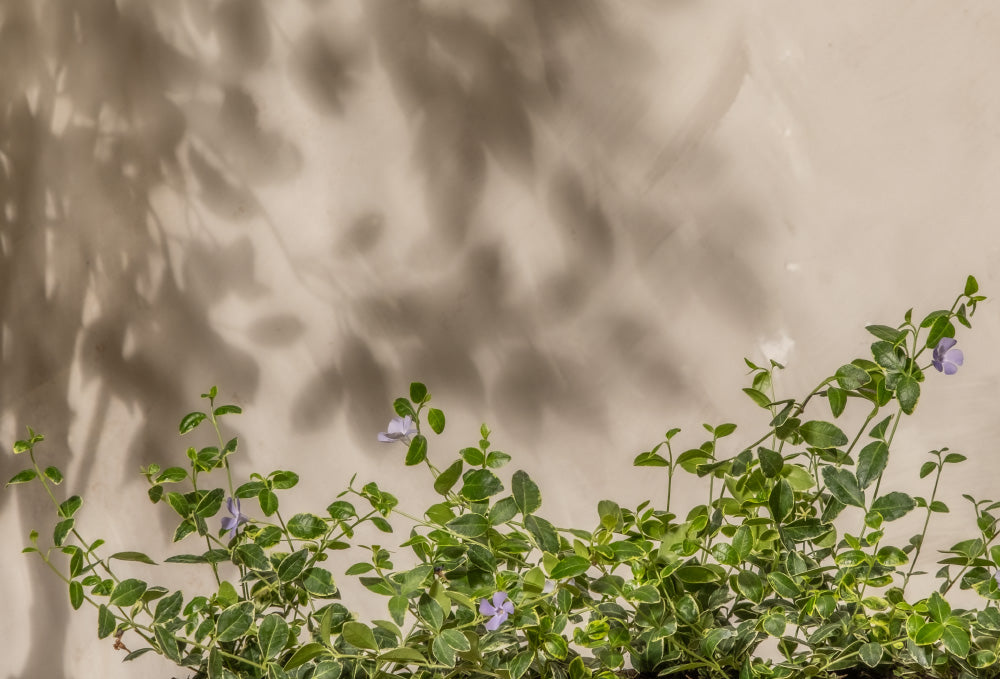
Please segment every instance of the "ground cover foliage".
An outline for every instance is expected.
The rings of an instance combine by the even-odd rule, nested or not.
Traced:
[[[969,533],[936,558],[922,549],[934,515],[951,511],[937,496],[942,476],[967,458],[946,448],[928,452],[917,473],[927,488],[921,496],[882,487],[899,423],[914,412],[928,376],[956,374],[965,360],[954,336],[984,301],[972,276],[952,305],[918,319],[908,310],[898,326],[872,325],[871,355],[844,363],[801,399],[776,395],[772,376],[782,365],[748,363],[751,384],[743,391],[766,412],[766,427],[740,441],[735,424],[704,425],[703,443],[689,449],[678,442],[691,437],[674,428],[632,463],[663,472],[666,506],[599,501],[596,527],[558,527],[543,517],[541,489],[524,470],[509,472],[511,456],[495,448],[486,424],[473,444],[450,456],[431,451],[430,440],[447,422],[421,382],[392,404],[396,415],[377,437],[430,482],[440,499],[422,512],[413,512],[389,489],[353,478],[322,512],[282,515],[282,498],[300,479],[287,469],[235,480],[229,462],[239,443],[224,436],[224,421],[242,410],[218,402],[216,387],[201,395],[208,407],[182,417],[180,435],[212,438],[210,445],[188,447],[186,466],[144,466],[149,500],[177,516],[173,541],[184,551],[164,560],[181,568],[210,568],[216,587],[193,595],[115,573],[115,562],[132,561],[159,567],[141,551],[110,551],[75,524],[82,498],[57,496],[63,474],[40,461],[42,436],[32,431],[12,448],[31,462],[7,484],[39,483],[51,499],[58,515],[50,538],[32,530],[26,549],[65,582],[72,608],[96,608],[98,638],[109,638],[129,662],[151,651],[165,656],[198,678],[343,679],[490,677],[501,679],[611,679],[618,676],[759,677],[998,677],[999,612],[997,502],[968,496]],[[357,577],[370,594],[385,599],[385,619],[365,621],[352,614],[336,583],[342,577]],[[705,487],[705,503],[687,508],[673,507],[673,485],[683,475]],[[913,512],[924,515],[923,529],[901,545],[886,537],[888,525]],[[917,600],[906,591],[919,568],[937,568],[938,588]],[[983,604],[974,611],[951,606],[947,596],[956,589],[977,591]],[[849,409],[862,424],[851,436],[841,428]],[[334,573],[337,552],[352,554],[353,565]],[[360,534],[384,535],[391,546],[358,541]],[[777,646],[777,658],[762,653],[767,643]]]

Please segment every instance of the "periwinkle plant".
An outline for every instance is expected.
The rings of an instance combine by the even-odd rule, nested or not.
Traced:
[[[353,478],[324,512],[281,516],[279,494],[297,485],[297,474],[281,469],[234,486],[228,457],[238,450],[235,438],[224,444],[219,421],[239,408],[215,404],[216,389],[203,395],[210,407],[182,418],[181,435],[211,423],[213,443],[187,449],[188,467],[145,467],[149,500],[168,505],[180,520],[173,539],[192,546],[166,562],[210,566],[217,586],[194,596],[114,574],[115,560],[153,562],[134,550],[103,556],[101,540],[86,540],[74,525],[80,497],[59,501],[52,490],[63,478],[55,467],[40,468],[35,449],[43,438],[34,432],[14,445],[14,453],[28,453],[32,464],[9,482],[40,481],[56,506],[59,519],[48,547],[32,531],[28,548],[67,583],[72,607],[96,606],[99,638],[130,636],[129,660],[154,650],[202,678],[346,679],[487,677],[497,679],[609,679],[624,674],[714,677],[830,677],[844,674],[987,678],[1000,675],[1000,586],[994,577],[1000,562],[995,502],[968,497],[975,520],[971,534],[946,551],[937,575],[941,585],[928,597],[906,598],[932,515],[950,511],[936,495],[943,471],[966,457],[943,449],[931,451],[918,476],[934,478],[929,498],[881,488],[899,422],[915,410],[928,366],[952,376],[964,360],[955,343],[956,322],[966,328],[982,297],[972,276],[953,305],[915,323],[909,310],[898,327],[874,325],[871,356],[844,364],[801,399],[777,397],[772,376],[781,366],[748,364],[753,378],[745,393],[769,415],[763,433],[736,444],[734,424],[706,425],[707,440],[675,455],[681,432],[675,428],[633,464],[665,470],[667,506],[643,502],[633,509],[607,499],[597,503],[598,524],[590,529],[556,527],[541,515],[542,493],[526,472],[503,473],[511,457],[494,448],[484,424],[478,442],[437,466],[429,458],[428,430],[440,435],[446,419],[419,382],[394,403],[395,417],[377,439],[403,445],[405,466],[426,467],[439,500],[419,515],[403,510],[397,497],[372,482],[357,487]],[[359,621],[340,600],[331,557],[341,551],[362,556],[345,572],[387,603],[387,619]],[[679,472],[704,480],[707,500],[683,513],[672,506],[672,483]],[[918,509],[924,513],[923,530],[900,547],[887,538],[887,525]],[[407,526],[395,548],[354,544],[356,532],[364,523],[390,534],[401,521]],[[946,597],[955,587],[977,591],[984,603],[978,611],[952,607]],[[835,423],[849,406],[865,416],[859,431],[850,437]],[[780,656],[767,658],[761,644],[774,639]],[[212,487],[213,471],[225,469],[225,487]],[[921,367],[921,355],[929,349],[933,358]]]

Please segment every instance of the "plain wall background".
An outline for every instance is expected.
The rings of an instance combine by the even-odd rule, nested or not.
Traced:
[[[68,476],[60,491],[85,497],[77,525],[86,537],[107,539],[107,553],[136,548],[159,560],[196,547],[170,544],[170,510],[148,504],[138,466],[180,464],[189,441],[176,436],[177,421],[213,383],[246,414],[230,420],[242,440],[235,473],[290,468],[303,476],[282,511],[323,510],[355,471],[392,489],[416,512],[432,494],[402,466],[403,448],[375,442],[411,379],[426,382],[449,418],[446,433],[431,441],[431,458],[448,461],[488,421],[495,443],[541,484],[545,514],[559,524],[590,525],[601,498],[664,500],[664,479],[629,465],[671,426],[682,426],[680,449],[701,443],[700,423],[738,422],[732,453],[767,422],[739,388],[748,385],[742,357],[784,361],[778,392],[799,395],[869,346],[865,323],[897,324],[909,305],[920,313],[949,305],[971,272],[987,295],[998,294],[1000,138],[1000,12],[993,3],[593,2],[586,0],[365,2],[10,0],[0,7],[0,437],[7,447],[29,424],[48,436],[39,456]],[[148,654],[128,667],[96,633],[96,611],[71,612],[64,586],[36,560],[18,553],[32,527],[48,539],[55,516],[39,488],[0,492],[3,674],[10,677],[183,676]],[[944,493],[952,509],[929,546],[949,545],[972,524],[962,493],[995,494],[998,366],[994,352],[1000,333],[995,304],[986,303],[960,340],[967,363],[954,378],[929,373],[917,415],[903,423],[885,485],[927,494],[916,475],[927,450],[947,445],[971,459],[952,471]],[[119,573],[175,586],[208,586],[198,568],[121,564]],[[3,479],[24,466],[9,453],[0,458]],[[372,600],[345,602],[365,615]]]

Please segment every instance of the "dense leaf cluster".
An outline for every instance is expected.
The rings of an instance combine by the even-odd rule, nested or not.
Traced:
[[[606,499],[598,503],[599,524],[589,530],[557,527],[541,515],[542,492],[525,471],[503,472],[511,457],[493,447],[485,424],[477,444],[463,449],[441,469],[432,462],[421,422],[440,435],[446,419],[419,382],[393,408],[417,432],[404,441],[406,465],[426,467],[440,500],[416,516],[403,511],[396,497],[373,482],[357,487],[354,481],[321,513],[280,514],[280,493],[296,486],[298,475],[281,469],[234,486],[227,459],[237,450],[236,438],[223,443],[219,418],[240,412],[236,406],[215,406],[216,388],[203,395],[210,407],[181,419],[181,435],[210,423],[217,445],[187,449],[188,467],[145,467],[149,500],[167,505],[179,518],[173,541],[200,546],[165,561],[208,566],[216,576],[216,590],[194,596],[114,575],[113,560],[154,562],[134,550],[101,556],[102,541],[86,542],[74,525],[80,497],[58,502],[51,488],[63,480],[57,468],[41,468],[35,457],[38,433],[14,444],[14,453],[29,453],[32,464],[9,482],[41,481],[58,510],[51,547],[42,548],[34,531],[29,548],[66,582],[74,609],[87,602],[97,608],[99,638],[142,639],[127,661],[153,650],[204,678],[339,679],[490,677],[502,679],[608,679],[632,670],[645,677],[678,673],[708,677],[824,677],[859,668],[902,675],[996,677],[1000,644],[1000,593],[994,574],[999,564],[997,503],[968,497],[975,516],[975,531],[940,559],[939,590],[915,602],[906,596],[932,515],[950,511],[936,496],[942,471],[966,457],[943,450],[931,451],[918,476],[934,478],[928,498],[880,488],[899,422],[916,407],[925,378],[920,356],[955,334],[955,322],[966,326],[982,298],[971,276],[949,310],[935,311],[916,324],[908,310],[900,327],[872,326],[871,356],[842,365],[801,400],[774,396],[773,372],[781,366],[748,364],[753,384],[743,391],[769,415],[768,427],[755,441],[734,445],[735,424],[703,425],[709,437],[696,447],[675,453],[678,428],[633,463],[663,469],[668,488],[665,508],[646,501],[633,508]],[[363,556],[344,572],[386,600],[387,619],[361,622],[341,602],[329,556],[343,549]],[[707,501],[680,515],[670,506],[676,474],[691,474],[707,487]],[[256,499],[261,514],[230,534],[215,523],[226,498]],[[885,539],[886,525],[914,511],[924,512],[923,530],[900,547]],[[408,526],[396,549],[354,542],[361,525],[392,534],[402,520]],[[980,611],[952,608],[945,596],[955,587],[976,590],[985,600]],[[851,405],[865,410],[859,432],[849,437],[835,422]],[[500,609],[483,601],[501,591],[515,608],[484,626]],[[211,487],[209,473],[224,469],[228,488]],[[766,658],[761,644],[774,639],[779,656]],[[66,569],[51,559],[54,551],[69,557]],[[825,399],[830,418],[814,411]]]

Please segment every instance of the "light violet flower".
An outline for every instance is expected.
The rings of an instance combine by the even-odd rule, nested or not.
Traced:
[[[409,416],[404,417],[395,417],[390,421],[386,432],[380,432],[377,437],[380,442],[390,442],[401,441],[407,444],[410,444],[410,437],[417,434],[417,429],[414,427],[412,418]]]
[[[953,338],[945,337],[940,340],[933,351],[932,364],[935,369],[948,375],[955,374],[964,361],[963,352],[955,347],[957,341]]]
[[[230,540],[234,538],[240,525],[247,523],[250,519],[240,511],[240,501],[231,497],[226,499],[227,508],[232,517],[223,517],[221,520],[222,529],[228,531]]]
[[[994,575],[994,579],[999,587],[1000,587],[1000,570],[998,570]]]
[[[484,625],[488,631],[494,631],[508,619],[509,615],[514,612],[514,607],[504,591],[497,591],[492,598],[492,602],[485,598],[481,599],[479,608],[480,614],[491,617]]]

